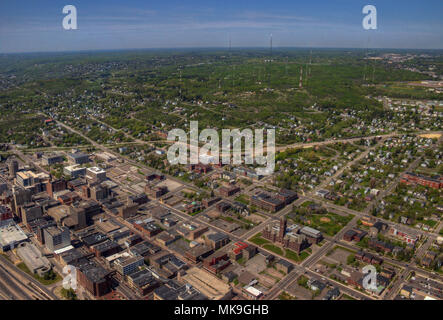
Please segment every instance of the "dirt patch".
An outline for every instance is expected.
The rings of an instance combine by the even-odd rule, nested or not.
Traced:
[[[176,181],[168,179],[166,179],[158,184],[158,186],[166,186],[170,192],[173,192],[179,188],[183,186],[182,184]],[[191,190],[188,191],[192,192]]]
[[[347,257],[351,254],[348,251],[338,248],[334,250],[334,252],[327,258],[329,258],[338,262],[339,263],[346,265],[347,259]]]
[[[218,218],[220,216],[220,212],[216,209],[214,208],[206,212],[207,215],[212,218]]]
[[[264,270],[267,269],[267,265],[266,262],[265,257],[260,254],[258,254],[246,262],[245,267],[248,271],[254,274],[258,274]]]
[[[271,288],[276,283],[276,279],[266,274],[260,274],[258,277],[258,281],[264,286],[268,288]]]
[[[252,214],[246,218],[254,223],[259,224],[266,220],[267,219],[263,217],[255,214]]]
[[[439,134],[423,134],[421,135],[418,136],[422,138],[433,139],[438,139],[443,135]]]
[[[281,279],[283,276],[279,271],[273,268],[268,268],[266,271],[269,275],[276,278]]]

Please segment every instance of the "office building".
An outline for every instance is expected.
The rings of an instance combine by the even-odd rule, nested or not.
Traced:
[[[66,227],[56,227],[48,227],[43,230],[45,245],[52,252],[59,251],[57,250],[63,249],[71,245],[70,230]]]

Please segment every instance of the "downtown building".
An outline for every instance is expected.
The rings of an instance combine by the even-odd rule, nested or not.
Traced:
[[[287,226],[287,222],[286,218],[282,218],[278,224],[273,226],[268,226],[264,229],[262,233],[262,237],[274,243],[279,243],[285,248],[290,249],[294,251],[298,254],[302,251],[310,246],[310,242],[308,241],[308,237],[304,234],[299,233],[300,229],[295,225]]]

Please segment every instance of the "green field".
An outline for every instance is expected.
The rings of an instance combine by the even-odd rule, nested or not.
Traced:
[[[300,262],[304,260],[310,255],[309,252],[305,251],[303,251],[299,254],[289,249],[285,249],[285,257],[296,262]]]
[[[262,246],[265,250],[266,249],[275,253],[275,254],[282,255],[283,255],[283,252],[281,248],[276,246],[272,244],[265,244]]]
[[[261,233],[259,233],[253,236],[253,237],[248,240],[259,246],[266,244],[271,242],[261,237]]]
[[[330,236],[334,236],[354,218],[354,215],[350,214],[346,216],[344,216],[330,212],[323,214],[307,214],[303,208],[297,208],[295,212],[289,215],[289,218],[293,220],[296,223],[307,225],[324,233]],[[304,219],[300,218],[304,215]]]

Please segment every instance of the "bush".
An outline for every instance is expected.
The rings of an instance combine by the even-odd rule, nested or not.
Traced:
[[[347,258],[347,264],[349,265],[355,262],[355,256],[354,254],[350,254]]]
[[[66,299],[69,300],[77,300],[77,296],[75,292],[72,288],[68,289],[63,288],[61,291],[62,296]]]

